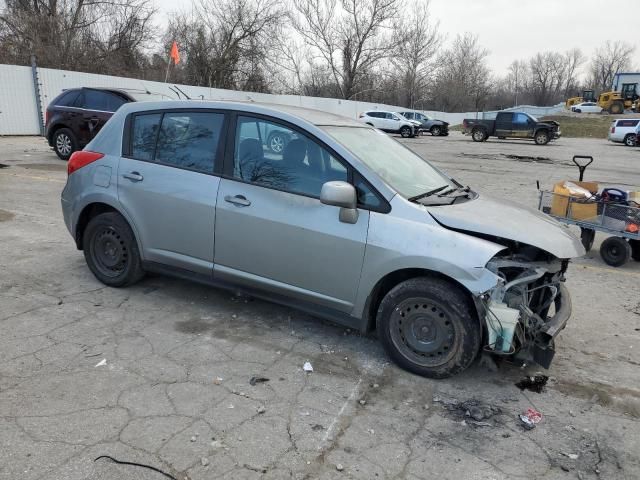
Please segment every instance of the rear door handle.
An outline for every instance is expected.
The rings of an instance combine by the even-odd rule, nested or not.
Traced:
[[[133,171],[135,172],[129,172],[122,175],[123,177],[130,180],[134,182],[139,182],[143,180],[143,176],[139,174],[140,173]]]
[[[235,195],[237,196],[226,195],[224,198],[225,201],[233,204],[237,206],[249,206],[251,205],[251,201],[247,200],[243,195]]]

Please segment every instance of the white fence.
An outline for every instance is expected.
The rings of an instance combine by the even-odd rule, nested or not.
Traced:
[[[32,68],[12,65],[0,65],[0,135],[39,135],[44,118],[39,118],[38,113]],[[300,106],[325,111],[353,118],[363,111],[375,109],[386,110],[407,110],[397,106],[345,100],[291,95],[277,95],[237,91],[182,85],[176,85],[191,98],[201,98],[207,100],[241,100]],[[43,68],[37,68],[36,71],[43,116],[45,108],[62,90],[81,86],[121,88],[143,90],[166,95],[171,98],[176,98],[176,93],[170,88],[174,85],[136,79]],[[425,111],[427,115],[446,121],[453,125],[462,123],[463,118],[482,118],[483,112],[450,113]],[[537,114],[527,108],[520,109]]]

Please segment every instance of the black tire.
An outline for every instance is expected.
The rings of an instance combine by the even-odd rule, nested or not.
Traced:
[[[595,237],[595,230],[581,227],[581,242],[587,253],[590,251],[593,245]]]
[[[640,261],[640,240],[629,239],[629,244],[631,248],[631,258],[632,258],[636,261]]]
[[[435,125],[431,127],[430,132],[432,135],[433,136],[440,136],[442,133],[442,127],[438,125]]]
[[[271,133],[268,137],[267,141],[267,145],[270,151],[278,154],[282,153],[287,144],[289,140],[288,136],[285,133],[276,131]]]
[[[445,378],[461,372],[471,365],[480,349],[481,339],[481,330],[472,302],[455,284],[438,278],[418,277],[400,283],[387,293],[380,304],[377,313],[377,332],[383,346],[388,354],[400,367],[418,375],[433,378]]]
[[[581,109],[574,109],[574,112],[577,113],[581,113]]]
[[[413,136],[413,134],[412,129],[408,126],[405,126],[401,127],[399,132],[402,137],[404,138],[408,138]]]
[[[69,128],[60,128],[53,133],[53,147],[55,152],[59,158],[66,161],[71,157],[72,153],[78,150],[78,144],[74,134]]]
[[[133,233],[127,221],[117,212],[106,212],[93,217],[89,222],[83,234],[83,247],[85,259],[89,268],[99,281],[111,287],[121,287],[133,284],[140,280],[144,275],[137,243]]]
[[[611,114],[620,114],[624,113],[624,104],[621,102],[613,102],[610,107],[609,110]]]
[[[503,140],[507,138],[503,136],[499,136],[501,137],[498,137],[498,139]]]
[[[537,145],[546,145],[550,140],[550,136],[548,131],[543,129],[537,131],[534,136],[534,140]]]
[[[477,128],[473,130],[471,134],[473,141],[478,142],[482,142],[486,140],[487,136],[486,132],[482,129],[481,128]]]
[[[624,238],[618,237],[608,237],[602,244],[600,248],[600,253],[604,262],[613,267],[618,267],[624,265],[629,259],[631,255],[631,246]]]
[[[634,134],[629,134],[625,136],[624,141],[625,146],[632,147],[636,146],[636,135]]]

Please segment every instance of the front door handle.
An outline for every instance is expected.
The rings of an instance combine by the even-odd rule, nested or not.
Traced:
[[[251,201],[247,200],[243,195],[235,195],[237,196],[226,195],[224,198],[225,201],[233,204],[237,206],[247,206],[251,205]]]
[[[143,176],[138,173],[140,172],[129,172],[122,175],[123,177],[130,180],[134,182],[139,182],[143,180]]]

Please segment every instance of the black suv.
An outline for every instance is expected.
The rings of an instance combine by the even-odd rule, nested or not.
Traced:
[[[46,128],[45,135],[49,144],[61,159],[68,160],[72,153],[83,148],[97,134],[107,121],[120,106],[126,103],[136,101],[132,94],[119,89],[93,88],[75,88],[64,91],[53,100],[47,108],[45,124]]]

